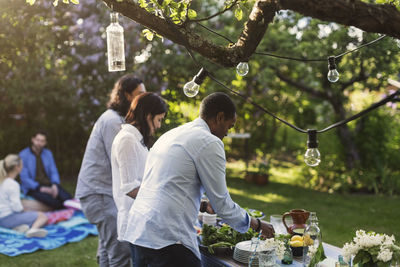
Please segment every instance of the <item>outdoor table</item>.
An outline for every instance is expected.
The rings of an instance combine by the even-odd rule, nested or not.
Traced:
[[[248,266],[247,264],[241,263],[234,260],[230,254],[230,256],[226,255],[222,256],[216,255],[212,255],[206,252],[201,252],[201,259],[203,267],[241,267]],[[338,257],[341,253],[341,249],[337,247],[323,242],[324,251],[327,258],[331,258],[333,261],[337,261]],[[293,263],[289,265],[284,265],[277,261],[278,264],[282,266],[293,267],[298,267],[303,266],[300,258],[294,257]]]

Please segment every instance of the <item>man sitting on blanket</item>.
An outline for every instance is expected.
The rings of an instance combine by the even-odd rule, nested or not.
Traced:
[[[47,134],[38,130],[31,138],[31,146],[22,150],[19,154],[23,161],[23,168],[20,174],[21,184],[21,188],[24,194],[26,194],[32,197],[38,201],[54,209],[62,209],[64,201],[71,199],[71,195],[60,186],[60,180],[58,171],[51,151],[45,148],[47,141]]]

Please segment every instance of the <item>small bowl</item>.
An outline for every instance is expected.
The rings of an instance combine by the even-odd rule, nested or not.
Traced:
[[[302,257],[303,255],[303,247],[294,247],[290,246],[292,250],[293,256],[296,257]]]

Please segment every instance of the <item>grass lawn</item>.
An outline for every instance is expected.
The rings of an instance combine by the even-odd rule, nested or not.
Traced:
[[[232,197],[239,205],[263,211],[268,219],[270,214],[282,214],[286,211],[296,208],[303,208],[317,213],[324,241],[340,247],[351,239],[357,229],[373,230],[377,232],[396,235],[397,244],[400,239],[400,200],[398,196],[393,197],[370,195],[355,195],[323,193],[303,188],[295,184],[299,173],[295,165],[271,169],[270,183],[265,186],[259,186],[247,183],[243,178],[244,165],[240,163],[228,163],[227,184]],[[71,243],[56,249],[47,251],[40,251],[15,257],[0,255],[0,266],[31,266],[49,267],[58,266],[97,266],[96,261],[97,237],[89,237],[77,243]],[[66,190],[74,192],[74,184],[65,184]]]

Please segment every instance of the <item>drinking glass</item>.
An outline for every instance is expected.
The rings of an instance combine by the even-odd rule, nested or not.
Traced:
[[[287,231],[282,221],[282,215],[275,214],[270,216],[270,222],[271,224],[274,228],[276,234],[287,234]]]
[[[272,248],[272,249],[265,251],[257,253],[259,267],[275,267],[276,265],[276,258],[275,249]]]

